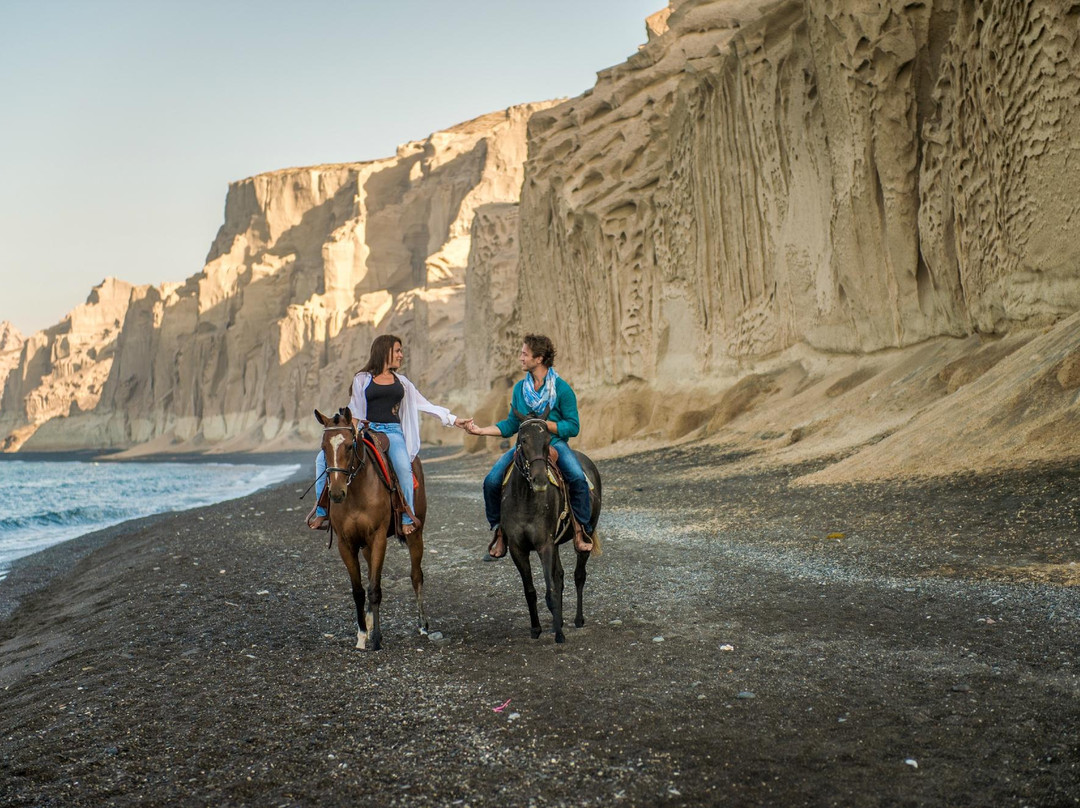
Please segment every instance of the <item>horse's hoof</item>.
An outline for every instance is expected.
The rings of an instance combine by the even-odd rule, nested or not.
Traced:
[[[531,629],[531,635],[532,639],[538,639],[543,631],[539,628]]]
[[[362,632],[358,632],[357,640],[356,649],[361,650],[365,650],[367,641],[367,637],[366,633]]]
[[[557,632],[555,638],[555,643],[561,644],[565,642],[565,635],[561,632]]]
[[[585,622],[583,618],[577,618],[579,619],[575,619],[575,623],[574,624],[576,628],[581,628],[583,627]]]

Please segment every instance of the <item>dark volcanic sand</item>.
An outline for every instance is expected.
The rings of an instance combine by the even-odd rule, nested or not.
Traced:
[[[589,563],[585,629],[568,628],[566,645],[531,639],[520,583],[511,562],[479,563],[486,541],[479,487],[485,460],[453,458],[431,463],[426,605],[438,641],[415,635],[406,551],[392,545],[384,578],[384,651],[357,652],[346,574],[337,553],[300,525],[311,499],[297,503],[298,482],[232,503],[132,523],[33,596],[0,629],[0,805],[697,805],[809,805],[1060,806],[1080,803],[1080,609],[1078,526],[1080,467],[1069,467],[931,482],[797,488],[788,483],[813,467],[723,478],[714,471],[733,459],[712,448],[650,453],[599,464],[605,477],[604,554]]]

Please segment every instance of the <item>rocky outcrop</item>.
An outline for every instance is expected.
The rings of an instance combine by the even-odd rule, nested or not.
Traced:
[[[8,373],[19,364],[24,337],[14,325],[7,321],[1,321],[0,326],[0,401],[2,401],[3,393]]]
[[[111,333],[106,376],[94,383],[85,356],[54,373],[40,352],[67,357],[59,334],[31,336],[2,400],[9,445],[56,446],[75,437],[86,445],[240,449],[310,444],[312,406],[337,406],[375,331],[404,336],[410,374],[424,390],[486,421],[503,411],[521,334],[541,330],[556,338],[560,372],[574,383],[586,412],[579,446],[653,446],[659,441],[716,440],[732,445],[732,455],[786,463],[843,455],[830,480],[1080,456],[1075,440],[1080,290],[1080,30],[1075,2],[984,0],[678,0],[646,21],[647,42],[627,62],[600,72],[595,88],[569,101],[510,109],[404,145],[388,160],[282,170],[232,185],[223,224],[202,272],[181,284],[131,291],[118,336]],[[85,402],[69,413],[54,388]]]
[[[52,420],[61,421],[95,409],[100,400],[115,357],[117,342],[131,302],[147,292],[148,287],[139,287],[108,277],[92,290],[85,304],[75,308],[57,325],[28,337],[23,341],[18,363],[7,375],[0,404],[0,432],[5,450],[17,449],[40,424]],[[78,437],[70,436],[67,446],[79,446]]]
[[[522,179],[527,118],[545,104],[516,106],[400,146],[395,156],[382,160],[281,170],[236,182],[229,187],[224,221],[201,272],[182,283],[136,289],[107,281],[112,308],[88,305],[55,329],[30,338],[22,368],[2,407],[10,448],[47,449],[71,446],[241,450],[311,444],[313,407],[333,408],[344,404],[352,374],[365,361],[372,336],[388,330],[405,338],[407,372],[429,396],[442,396],[461,385],[465,271],[476,210],[517,200]],[[92,309],[109,324],[92,333],[77,325]]]
[[[582,431],[587,441],[715,438],[755,451],[792,446],[775,456],[796,459],[852,450],[900,429],[916,411],[969,389],[969,382],[1005,359],[981,343],[1011,334],[1022,341],[1080,309],[1080,160],[1080,30],[1074,3],[947,0],[916,2],[679,0],[647,22],[648,42],[626,62],[601,72],[593,90],[533,116],[529,126],[529,158],[520,206],[518,296],[511,319],[520,330],[546,330],[561,348],[560,370],[583,390],[594,415]],[[859,400],[818,390],[870,370],[876,379],[907,386],[904,394]],[[1040,446],[1048,458],[1080,453],[1069,440],[1053,441],[1043,429]],[[910,367],[929,345],[938,346],[929,368]],[[503,358],[487,356],[492,376],[510,367]],[[1011,374],[1015,396],[1024,396],[1025,378]]]
[[[633,58],[602,73],[593,91],[534,116],[530,124],[530,158],[521,203],[521,313],[533,315],[568,348],[565,358],[582,376],[611,385],[637,379],[666,384],[696,377],[732,374],[743,364],[801,344],[832,352],[866,352],[914,344],[932,337],[1001,330],[1061,318],[1080,304],[1080,224],[1074,190],[1080,177],[1080,93],[1076,93],[1080,62],[1075,11],[1069,3],[950,2],[746,2],[687,0],[673,4],[670,15]]]

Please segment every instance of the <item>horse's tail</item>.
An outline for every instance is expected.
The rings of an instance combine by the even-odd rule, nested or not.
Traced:
[[[595,529],[592,535],[592,540],[593,548],[591,552],[591,556],[597,557],[603,555],[602,543],[599,529]]]

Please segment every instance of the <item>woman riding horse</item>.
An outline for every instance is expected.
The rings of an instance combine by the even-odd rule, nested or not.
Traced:
[[[417,528],[408,512],[413,511],[414,499],[412,463],[420,448],[419,412],[437,416],[446,427],[458,426],[458,419],[449,409],[430,403],[406,377],[398,372],[404,357],[401,338],[388,334],[377,337],[372,343],[368,362],[353,378],[349,411],[358,421],[370,421],[370,429],[387,434],[390,443],[389,458],[399,482],[399,486],[409,511],[402,515],[402,533],[407,536]],[[316,457],[316,504],[306,520],[311,529],[327,529],[327,511],[319,505],[326,482],[326,456],[321,450]]]

